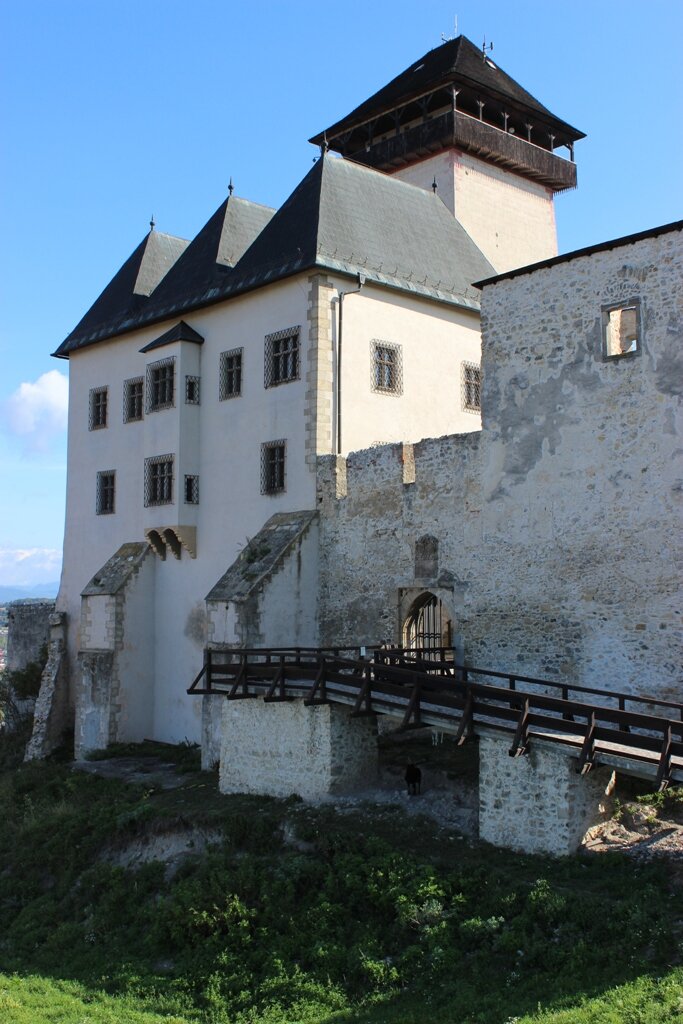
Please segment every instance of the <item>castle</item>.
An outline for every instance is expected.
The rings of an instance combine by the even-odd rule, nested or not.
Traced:
[[[342,120],[313,138],[321,157],[277,212],[231,194],[191,242],[151,230],[55,354],[70,361],[69,447],[64,569],[31,750],[38,757],[73,714],[78,754],[118,740],[202,741],[207,762],[220,752],[222,721],[216,698],[192,699],[185,693],[207,651],[252,646],[401,643],[452,647],[464,661],[614,689],[633,689],[679,701],[675,567],[677,554],[674,461],[680,448],[681,222],[558,257],[552,196],[576,185],[574,146],[584,135],[550,112],[462,35],[428,53]]]

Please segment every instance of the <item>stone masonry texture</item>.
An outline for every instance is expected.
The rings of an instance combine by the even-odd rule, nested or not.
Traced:
[[[374,718],[351,718],[349,708],[330,705],[306,707],[302,701],[266,703],[259,698],[223,702],[219,787],[221,792],[255,793],[283,797],[295,794],[308,799],[314,799],[370,782],[377,772],[377,745]]]
[[[683,248],[678,230],[487,285],[483,291],[483,427],[481,433],[434,438],[413,445],[414,483],[405,482],[402,445],[390,445],[353,453],[347,459],[319,458],[318,491],[321,537],[320,623],[322,644],[401,641],[407,595],[431,590],[443,600],[468,664],[608,689],[650,693],[665,699],[680,700],[681,631],[678,587],[681,559],[681,398],[683,391]],[[640,306],[639,353],[614,360],[602,358],[603,308],[635,302]],[[438,541],[438,579],[415,578],[416,543],[427,535]]]
[[[479,742],[480,777],[479,782],[479,838],[498,846],[529,853],[543,853],[560,856],[573,854],[577,851],[587,830],[605,817],[609,809],[613,775],[610,769],[598,767],[583,777],[576,772],[577,759],[546,744],[535,744],[526,756],[509,757],[510,738],[505,736],[481,736]]]
[[[26,599],[11,602],[8,611],[8,631],[7,668],[12,671],[25,669],[28,664],[40,660],[41,650],[48,642],[50,626],[50,617],[54,610],[55,601]]]

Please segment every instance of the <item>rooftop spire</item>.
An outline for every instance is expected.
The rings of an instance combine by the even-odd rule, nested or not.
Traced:
[[[155,227],[155,221],[153,213],[152,215],[149,223],[150,225],[150,231],[154,231]]]
[[[229,182],[228,188],[229,196],[233,196],[232,195],[234,191],[234,186],[232,177],[231,175]]]

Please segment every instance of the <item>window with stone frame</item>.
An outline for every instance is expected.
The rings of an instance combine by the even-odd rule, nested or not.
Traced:
[[[261,444],[261,494],[275,494],[285,491],[286,477],[286,443],[284,439],[269,442]]]
[[[97,473],[96,494],[96,515],[114,514],[115,510],[115,470],[102,471]]]
[[[144,474],[144,503],[146,507],[163,505],[173,503],[174,472],[174,457],[171,453],[145,459]]]
[[[641,331],[640,302],[635,299],[624,304],[602,307],[602,355],[605,360],[617,359],[637,355],[641,349]]]
[[[402,359],[402,349],[400,345],[378,340],[372,340],[372,390],[379,393],[397,395],[402,394],[403,388]]]
[[[184,475],[184,502],[187,504],[199,504],[199,477],[196,475]]]
[[[108,404],[108,387],[91,388],[89,394],[89,430],[93,430],[102,429],[107,427]]]
[[[221,401],[240,396],[242,392],[242,371],[243,349],[237,348],[220,354],[219,373],[219,397]]]
[[[143,420],[144,396],[144,381],[143,377],[129,379],[124,381],[123,408],[123,418],[125,423]]]
[[[300,326],[285,329],[266,336],[264,350],[264,383],[266,388],[275,386],[298,379],[300,374],[300,357],[299,344]]]
[[[175,357],[170,357],[147,365],[146,378],[146,411],[150,413],[173,407],[175,403]]]
[[[464,411],[480,413],[481,409],[481,370],[479,365],[471,362],[462,362],[461,367],[461,379],[462,407]]]

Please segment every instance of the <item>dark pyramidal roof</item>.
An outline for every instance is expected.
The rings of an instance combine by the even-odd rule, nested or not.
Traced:
[[[351,275],[364,274],[368,281],[472,309],[479,309],[479,295],[470,282],[492,275],[494,269],[438,196],[369,168],[327,154],[320,158],[277,213],[231,196],[219,209],[184,251],[143,307],[115,311],[107,325],[90,312],[54,354],[62,356],[94,342],[215,303],[309,269],[319,268]],[[243,251],[251,235],[251,244]]]
[[[514,109],[531,112],[550,127],[554,128],[569,140],[584,138],[584,134],[557,117],[506,73],[468,39],[462,35],[428,52],[346,116],[309,141],[318,144],[371,119],[450,83],[473,87],[482,93],[505,102]]]

